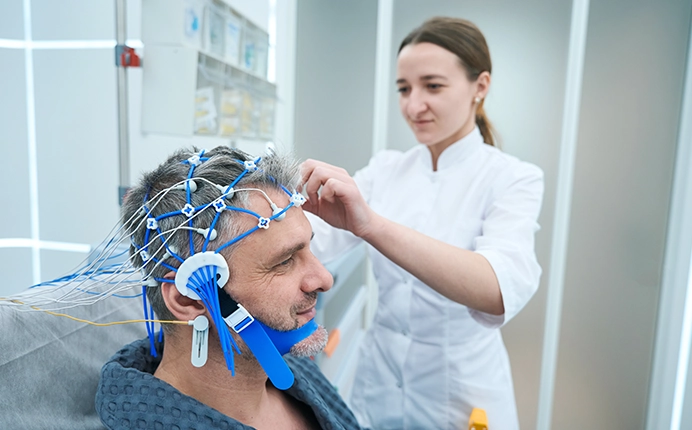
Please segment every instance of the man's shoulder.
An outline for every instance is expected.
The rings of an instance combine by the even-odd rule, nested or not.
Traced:
[[[288,390],[290,394],[307,404],[312,408],[323,428],[361,429],[354,415],[330,381],[326,378],[313,360],[306,358],[296,357],[289,355],[283,356],[296,377],[293,387]]]
[[[324,375],[321,370],[313,360],[305,357],[296,357],[288,354],[283,357],[293,372],[296,380],[306,384],[316,389],[322,390],[321,394],[325,394],[332,393],[338,395],[338,394],[334,386]]]
[[[295,371],[302,372],[319,372],[322,377],[321,372],[319,368],[316,363],[312,359],[305,357],[297,357],[290,354],[285,354],[283,357],[291,369]]]
[[[157,378],[153,374],[161,358],[162,346],[157,342],[155,346],[157,351],[156,357],[150,355],[150,341],[146,338],[124,346],[103,366],[95,401],[96,410],[103,424],[109,429],[134,428],[218,428],[245,430],[251,428],[182,393],[176,388]]]
[[[152,375],[160,356],[154,359],[149,353],[149,343],[147,338],[125,346],[108,361],[103,367],[96,398],[96,409],[103,423],[109,430],[128,426],[124,424],[137,422],[155,427],[168,428],[169,425],[187,423],[194,427],[194,420],[202,416],[211,421],[209,428],[216,428],[217,423],[230,429],[245,429],[250,428],[239,422],[216,411],[186,395]],[[293,357],[287,354],[284,358],[295,375],[295,383],[287,393],[311,407],[323,428],[359,429],[356,419],[335,388],[322,373],[314,361],[306,358]]]

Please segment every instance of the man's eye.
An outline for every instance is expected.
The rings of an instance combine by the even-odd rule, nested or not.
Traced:
[[[439,84],[428,84],[428,88],[432,90],[436,90],[441,88],[443,86]]]
[[[408,88],[406,87],[400,87],[396,90],[400,93],[402,93],[402,94],[407,92],[408,90]]]
[[[293,261],[294,260],[293,257],[291,257],[281,262],[278,266],[289,266]]]

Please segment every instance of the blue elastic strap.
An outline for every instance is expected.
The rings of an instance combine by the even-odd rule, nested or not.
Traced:
[[[259,321],[256,320],[262,327],[273,344],[281,355],[287,354],[294,345],[305,339],[316,331],[319,325],[313,319],[301,327],[297,329],[289,331],[279,331],[267,326]]]
[[[255,320],[238,333],[243,340],[250,349],[266,373],[272,383],[277,389],[286,390],[292,386],[294,382],[294,375],[265,331],[259,321]]]
[[[294,381],[294,375],[282,357],[285,352],[280,353],[265,329],[265,325],[261,324],[258,320],[248,316],[230,328],[234,331],[238,330],[239,335],[250,349],[274,386],[278,389],[285,390],[291,387]],[[218,293],[219,304],[218,309],[226,322],[230,327],[227,318],[239,309],[238,303],[221,288]],[[286,339],[282,344],[282,349],[287,351],[291,346]],[[266,327],[271,332],[278,333],[278,338],[290,332],[279,332]]]

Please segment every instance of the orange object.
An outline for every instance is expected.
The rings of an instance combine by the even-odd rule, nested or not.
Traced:
[[[126,46],[121,54],[121,63],[123,67],[140,67],[140,57],[136,54],[134,49]]]
[[[488,430],[488,422],[486,412],[482,409],[478,408],[474,408],[471,413],[469,419],[469,425],[468,430]]]
[[[329,332],[327,344],[323,352],[328,356],[326,357],[331,357],[336,349],[340,341],[340,332],[338,328],[334,328]]]
[[[136,53],[134,48],[124,45],[116,45],[116,65],[124,68],[131,67],[141,67],[141,59]]]

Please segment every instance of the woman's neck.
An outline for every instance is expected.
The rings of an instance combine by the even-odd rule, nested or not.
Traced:
[[[438,162],[442,152],[451,146],[451,145],[469,135],[475,129],[475,122],[471,122],[466,124],[456,132],[450,136],[439,142],[431,145],[426,145],[431,154],[432,164],[432,170],[437,171]]]

